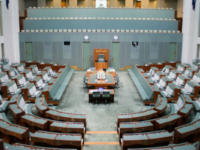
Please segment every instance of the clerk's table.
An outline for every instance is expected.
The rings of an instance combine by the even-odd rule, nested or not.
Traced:
[[[105,88],[103,89],[108,89],[109,86],[115,86],[115,81],[113,75],[109,74],[106,74],[106,79],[97,79],[97,75],[95,74],[91,74],[90,76],[89,74],[88,81],[87,85],[90,86],[94,86],[96,90],[97,89],[100,87]]]

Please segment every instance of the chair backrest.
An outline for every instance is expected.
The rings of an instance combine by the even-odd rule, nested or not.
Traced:
[[[32,71],[35,75],[36,74],[38,73],[38,69],[37,65],[32,65]]]
[[[29,78],[33,76],[31,70],[27,70],[25,73],[26,78]]]
[[[20,85],[24,84],[26,82],[26,78],[25,80],[24,75],[20,75],[17,79],[17,84]]]
[[[183,76],[179,75],[176,80],[176,83],[178,83],[178,85],[183,86],[184,84],[185,79],[184,78]]]
[[[95,97],[100,97],[100,92],[98,91],[94,91],[96,92],[93,92],[92,96]]]
[[[172,66],[168,65],[165,66],[166,70],[165,68],[165,73],[169,74],[167,73],[169,73],[171,68],[174,68]]]
[[[8,76],[6,72],[4,72],[0,74],[0,81],[1,83],[5,83],[9,81],[9,80]]]
[[[40,77],[36,79],[36,87],[38,87],[42,86],[43,82],[41,78],[42,77]]]
[[[193,95],[194,91],[194,86],[192,82],[188,81],[187,80],[187,84],[186,82],[184,89],[189,93],[192,93]]]
[[[170,78],[175,79],[176,78],[177,72],[173,70],[171,70],[170,75],[169,73]]]
[[[197,83],[200,83],[200,73],[195,73],[192,79],[194,81]]]
[[[17,90],[17,86],[15,82],[13,81],[11,82],[7,85],[8,93],[12,93],[16,91]]]
[[[0,106],[2,104],[3,100],[2,96],[0,94]]]
[[[177,104],[179,107],[180,108],[182,108],[185,102],[185,100],[182,94],[181,94],[178,99]]]
[[[12,77],[16,75],[15,73],[15,69],[13,68],[12,67],[9,71],[9,76]]]
[[[17,67],[18,72],[19,71],[23,71],[24,69],[24,65],[22,64],[18,64]]]
[[[191,68],[187,68],[184,73],[185,76],[191,78],[192,76],[192,69]]]
[[[110,97],[110,92],[108,91],[103,91],[102,96],[105,97]]]
[[[50,74],[51,76],[52,71],[51,67],[46,67],[42,70],[46,70],[49,76]]]
[[[104,54],[99,54],[98,57],[98,62],[104,62],[105,61],[104,58]]]
[[[156,67],[151,67],[150,72],[151,75],[153,76],[156,72],[156,71],[160,70]]]
[[[35,91],[36,93],[36,88],[34,84],[31,84],[28,88],[28,96],[30,96],[34,95]]]
[[[174,96],[174,90],[175,88],[171,85],[173,84],[168,84],[167,89],[166,87],[166,91],[170,96]]]
[[[183,72],[184,70],[184,66],[182,64],[178,64],[177,71]]]
[[[163,77],[162,77],[159,82],[160,86],[165,88],[167,85],[167,80]]]
[[[25,105],[26,104],[22,95],[20,94],[17,101],[18,105],[22,110]]]
[[[42,78],[43,80],[47,80],[48,78],[47,72],[43,72],[42,74]]]

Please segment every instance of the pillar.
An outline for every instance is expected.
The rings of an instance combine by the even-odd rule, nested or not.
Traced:
[[[149,5],[149,0],[142,0],[141,3],[141,7],[146,8],[147,7],[148,9]]]
[[[125,7],[128,8],[132,8],[133,6],[133,0],[125,0]]]
[[[10,0],[9,5],[9,9],[6,8],[5,0],[4,0],[0,2],[2,2],[2,6],[5,6],[3,7],[2,8],[2,15],[3,33],[3,37],[1,38],[5,39],[3,41],[4,43],[5,57],[9,59],[10,61],[10,63],[17,62],[21,61],[20,60],[19,51],[19,7],[15,7],[20,5],[18,0]]]
[[[161,8],[165,6],[165,0],[157,0],[157,9],[158,7]]]
[[[61,7],[61,0],[53,0],[53,3],[54,7]],[[74,0],[74,1],[75,1],[76,0]]]
[[[183,35],[182,52],[182,63],[192,63],[192,58],[193,60],[196,56],[197,47],[197,42],[195,45],[195,32],[196,34],[195,27],[195,11],[193,11],[191,3],[191,1],[185,0],[183,0],[183,30],[182,28]],[[199,16],[198,14],[197,18]],[[197,35],[198,37],[198,32]],[[196,6],[197,8],[197,5]],[[198,19],[197,20],[198,22]]]
[[[110,0],[109,3],[109,7],[117,7],[117,0]]]
[[[85,7],[93,7],[93,0],[85,0]]]
[[[77,0],[69,0],[69,7],[77,7]]]
[[[46,7],[46,0],[37,0],[37,3],[38,7]]]

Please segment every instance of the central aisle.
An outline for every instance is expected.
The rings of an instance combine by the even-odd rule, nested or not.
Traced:
[[[115,103],[106,104],[98,104],[88,103],[88,88],[82,88],[86,86],[83,83],[83,77],[86,72],[84,71],[75,71],[73,76],[59,104],[55,109],[61,111],[71,113],[78,113],[87,115],[87,131],[91,131],[93,133],[86,134],[85,140],[86,144],[84,147],[84,150],[88,150],[93,149],[98,150],[102,149],[107,150],[120,150],[120,146],[115,144],[120,141],[118,141],[118,135],[115,133],[109,134],[110,130],[111,131],[117,132],[116,125],[117,114],[124,113],[132,113],[137,112],[147,109],[141,100],[141,98],[136,88],[127,71],[118,71],[119,78],[120,82],[119,84],[119,88],[115,89]],[[97,133],[96,135],[95,131],[109,131],[108,134],[104,132],[101,134]],[[92,145],[95,144],[102,144],[98,142],[111,142],[109,143],[103,143],[106,145]]]

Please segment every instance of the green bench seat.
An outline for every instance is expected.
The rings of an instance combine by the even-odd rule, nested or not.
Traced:
[[[54,83],[51,87],[49,91],[49,95],[50,101],[59,101],[61,98],[73,74],[74,70],[75,69],[70,69],[70,67],[71,66],[67,65],[64,70]]]

